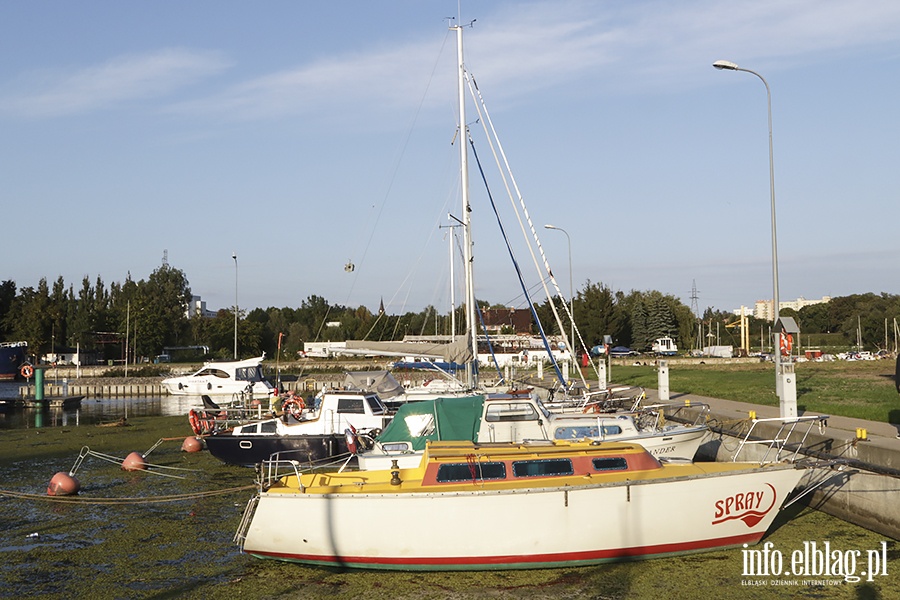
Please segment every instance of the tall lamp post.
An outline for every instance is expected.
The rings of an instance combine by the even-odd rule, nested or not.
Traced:
[[[232,256],[235,266],[235,311],[234,318],[235,316],[234,333],[234,360],[237,360],[238,356],[238,316],[239,312],[238,305],[238,265],[236,252],[233,252]]]
[[[720,60],[713,63],[714,67],[719,70],[742,71],[757,76],[765,85],[767,96],[768,124],[769,161],[771,228],[772,262],[773,284],[773,324],[776,328],[774,348],[774,359],[776,378],[776,392],[780,401],[783,400],[781,381],[782,374],[781,357],[781,332],[777,330],[780,314],[779,285],[777,251],[776,220],[773,145],[771,95],[770,88],[763,76],[752,70],[742,68],[730,61]]]
[[[571,239],[567,231],[563,229],[547,223],[544,227],[547,229],[558,230],[562,232],[566,235],[568,244],[569,271],[570,287],[570,313],[571,331],[570,344],[571,344],[570,353],[574,362],[575,360],[575,345],[574,322],[574,304],[572,264]]]

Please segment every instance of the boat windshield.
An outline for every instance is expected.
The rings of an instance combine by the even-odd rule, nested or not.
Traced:
[[[249,367],[236,368],[236,379],[238,380],[251,382],[262,381],[263,377],[260,365]]]

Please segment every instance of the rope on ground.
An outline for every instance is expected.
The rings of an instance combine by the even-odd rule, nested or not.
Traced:
[[[258,488],[255,484],[230,488],[183,494],[149,497],[91,498],[86,498],[75,496],[48,496],[41,494],[37,494],[0,490],[0,497],[5,497],[29,500],[37,500],[66,503],[111,505],[120,504],[143,504],[160,503],[181,501],[228,494]]]

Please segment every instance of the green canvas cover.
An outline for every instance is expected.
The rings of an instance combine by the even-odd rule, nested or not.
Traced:
[[[413,451],[424,450],[427,441],[475,441],[483,411],[484,395],[474,395],[472,396],[439,398],[432,400],[425,400],[409,402],[401,406],[396,414],[388,425],[377,438],[379,442],[384,443],[406,441],[411,442]]]

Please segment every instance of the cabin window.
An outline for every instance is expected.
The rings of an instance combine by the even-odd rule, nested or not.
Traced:
[[[210,369],[205,369],[197,373],[196,376],[200,377],[205,376],[211,376],[219,378],[227,379],[230,377],[228,373],[219,369],[209,368]]]
[[[235,377],[238,380],[252,382],[263,380],[261,369],[258,365],[251,367],[246,367],[236,368]]]
[[[393,442],[391,443],[387,443],[381,444],[381,447],[384,452],[389,454],[392,453],[405,453],[411,451],[409,442]]]
[[[260,433],[275,433],[277,429],[277,423],[272,420],[268,421],[265,421],[260,424]]]
[[[598,429],[596,425],[586,426],[573,426],[559,427],[555,429],[554,434],[555,439],[565,440],[591,438],[597,438],[601,436],[609,436],[623,433],[621,427],[614,425],[603,425],[600,430],[603,433],[598,433]]]
[[[253,424],[247,425],[241,427],[239,431],[241,435],[250,435],[258,433],[259,424]]]
[[[500,479],[506,479],[506,471],[505,464],[501,462],[476,462],[471,464],[467,463],[448,463],[440,465],[437,475],[437,482],[442,483],[447,483],[477,480]]]
[[[539,414],[531,403],[493,403],[488,405],[485,417],[486,422],[525,421],[534,421],[539,420]]]
[[[595,458],[592,460],[593,468],[598,471],[627,470],[627,462],[625,458],[621,457],[611,457],[609,458]]]
[[[361,414],[365,414],[364,402],[362,398],[339,398],[337,411],[338,413]]]
[[[373,395],[374,396],[366,396],[365,400],[368,404],[372,413],[375,414],[383,414],[385,411],[385,407],[381,402],[378,397]]]
[[[513,473],[515,477],[534,477],[560,475],[570,475],[574,473],[571,459],[546,459],[541,460],[513,461]]]

